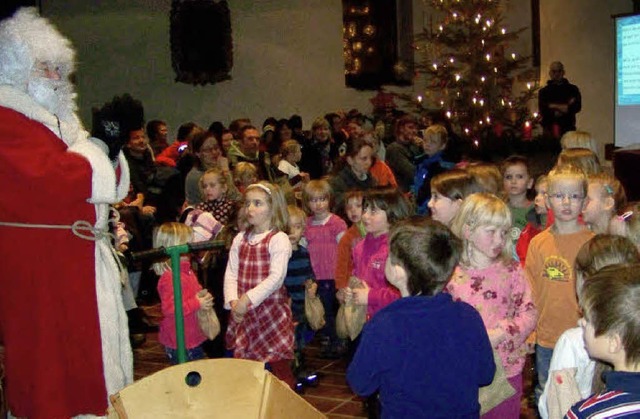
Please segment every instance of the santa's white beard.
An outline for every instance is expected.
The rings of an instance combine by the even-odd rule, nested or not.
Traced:
[[[36,76],[31,78],[28,82],[27,89],[27,93],[39,104],[66,123],[77,124],[75,97],[77,97],[73,90],[73,86],[70,82],[63,80],[56,80]]]

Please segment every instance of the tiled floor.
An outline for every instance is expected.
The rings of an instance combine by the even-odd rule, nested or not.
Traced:
[[[317,387],[306,387],[303,397],[320,411],[326,414],[328,418],[365,418],[367,414],[363,411],[361,399],[354,395],[349,388],[345,378],[346,362],[342,360],[329,360],[319,359],[319,348],[313,344],[305,349],[306,362],[309,369],[317,371],[319,376],[319,382]],[[169,366],[161,344],[157,340],[157,333],[149,333],[145,343],[139,348],[134,350],[135,379],[137,380]],[[153,322],[157,322],[160,316],[159,305],[142,307]],[[527,400],[523,399],[521,418],[536,418],[535,411],[528,406]],[[531,390],[531,376],[525,377],[524,390],[527,395]],[[530,371],[528,364],[525,371]]]
[[[363,418],[367,415],[363,412],[361,399],[354,395],[351,391],[346,382],[345,373],[347,365],[345,359],[335,360],[326,360],[318,358],[319,348],[313,344],[305,349],[306,361],[307,367],[311,370],[317,371],[319,376],[319,382],[317,388],[310,387],[306,388],[303,396],[306,400],[328,416],[330,418]]]

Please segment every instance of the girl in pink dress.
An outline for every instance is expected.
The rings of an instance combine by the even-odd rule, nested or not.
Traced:
[[[185,344],[187,351],[187,361],[206,358],[201,345],[207,338],[198,327],[197,312],[200,308],[210,308],[213,304],[213,298],[209,292],[200,297],[198,293],[202,288],[195,273],[191,270],[189,256],[183,256],[180,261],[182,300],[184,323]],[[163,318],[160,324],[158,341],[164,345],[166,354],[172,364],[177,364],[177,341],[176,337],[173,275],[169,259],[153,264],[153,270],[160,276],[157,287],[161,302],[161,307]],[[155,233],[153,243],[154,247],[167,247],[185,244],[192,240],[193,232],[192,228],[184,224],[173,222],[161,224]]]
[[[477,193],[469,196],[463,201],[459,211],[452,221],[451,229],[463,242],[463,250],[461,260],[446,289],[456,300],[461,300],[475,307],[481,315],[493,347],[499,355],[503,365],[507,379],[516,391],[514,395],[483,415],[484,418],[519,418],[522,392],[522,372],[528,350],[525,340],[536,326],[537,312],[533,303],[530,286],[519,263],[512,259],[513,251],[512,242],[507,235],[512,224],[511,213],[505,202],[492,194],[484,193]]]
[[[303,201],[305,208],[312,215],[307,218],[305,232],[311,263],[318,285],[318,295],[324,305],[326,323],[325,327],[319,331],[324,338],[321,342],[322,347],[320,356],[324,358],[338,358],[341,351],[341,345],[335,331],[335,317],[337,313],[338,305],[336,297],[335,275],[339,240],[347,229],[345,221],[330,211],[331,207],[332,188],[326,180],[313,180],[306,184],[303,193]]]
[[[286,202],[280,189],[275,185],[265,182],[248,185],[245,192],[245,215],[248,228],[235,237],[231,246],[224,282],[225,308],[231,311],[226,337],[226,348],[232,351],[235,358],[250,359],[267,363],[274,375],[294,388],[295,382],[290,363],[294,360],[294,332],[291,308],[284,282],[288,263],[292,250],[288,235],[284,232],[288,219]]]

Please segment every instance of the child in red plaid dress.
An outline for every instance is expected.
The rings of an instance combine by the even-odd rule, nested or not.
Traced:
[[[292,250],[288,235],[284,233],[288,219],[286,202],[280,188],[265,181],[247,186],[245,193],[245,215],[249,228],[234,238],[230,251],[224,282],[225,308],[232,310],[226,336],[227,349],[233,351],[234,357],[261,361],[267,363],[274,375],[294,387],[295,381],[291,368],[293,358],[294,334],[291,308],[286,290],[283,284]]]

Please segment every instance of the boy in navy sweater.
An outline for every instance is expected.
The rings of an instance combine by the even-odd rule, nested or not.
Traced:
[[[351,387],[358,395],[367,396],[379,390],[382,418],[414,418],[419,417],[440,418],[479,417],[480,407],[478,400],[479,387],[490,384],[496,371],[490,342],[481,317],[474,308],[463,302],[454,302],[449,294],[441,292],[458,262],[461,250],[460,240],[452,234],[448,228],[438,222],[425,219],[401,222],[392,229],[390,236],[390,251],[385,268],[386,279],[399,289],[402,297],[381,310],[365,325],[359,347],[347,372],[347,379]]]

